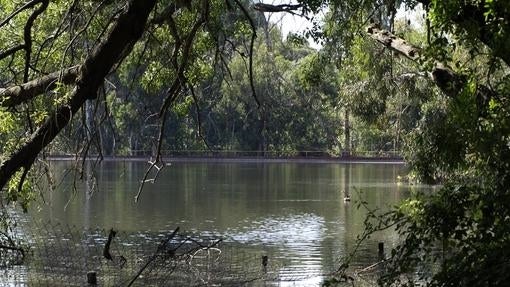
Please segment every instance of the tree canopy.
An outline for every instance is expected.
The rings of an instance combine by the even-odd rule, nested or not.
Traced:
[[[510,53],[510,3],[505,0],[478,1],[438,0],[331,1],[305,0],[277,5],[237,0],[180,0],[70,1],[54,0],[0,1],[0,134],[1,146],[0,185],[3,198],[26,207],[35,196],[31,182],[39,170],[45,170],[44,157],[53,151],[71,152],[79,156],[111,154],[128,154],[136,150],[152,150],[153,168],[158,169],[163,149],[237,149],[262,151],[347,150],[376,141],[382,150],[403,148],[414,178],[426,183],[440,183],[444,186],[436,194],[417,194],[390,212],[367,220],[368,231],[396,227],[403,240],[390,254],[388,271],[381,278],[381,285],[412,284],[417,280],[433,286],[479,286],[500,285],[508,281],[510,197]],[[305,17],[316,24],[303,35],[290,35],[285,39],[269,19],[272,13],[289,13]],[[420,19],[418,24],[397,18],[399,9],[407,9]],[[320,52],[308,47],[305,37],[312,37],[323,43]],[[320,11],[325,14],[322,22],[312,16]],[[412,273],[428,266],[435,266],[425,273]]]

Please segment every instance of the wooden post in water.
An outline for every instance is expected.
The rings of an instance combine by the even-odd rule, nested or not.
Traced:
[[[93,286],[97,285],[97,275],[95,271],[89,271],[87,274],[87,283],[90,285],[95,285]]]
[[[383,242],[379,242],[378,245],[378,253],[379,257],[384,257],[384,244]]]
[[[263,255],[265,256],[262,256],[262,260],[263,272],[266,273],[267,271],[268,260],[268,256],[267,255]]]

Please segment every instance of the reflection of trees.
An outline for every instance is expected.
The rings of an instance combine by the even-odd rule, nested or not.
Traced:
[[[210,231],[250,243],[272,244],[272,251],[295,259],[299,265],[298,257],[314,256],[312,263],[325,267],[337,266],[335,259],[340,259],[351,251],[357,235],[361,233],[366,212],[356,209],[357,190],[362,191],[361,197],[372,207],[383,206],[399,199],[399,192],[393,191],[394,185],[377,185],[377,183],[391,180],[399,166],[350,164],[318,165],[276,164],[249,164],[219,163],[209,164],[176,162],[162,173],[162,181],[157,185],[148,188],[146,197],[135,206],[132,201],[136,184],[144,167],[144,163],[115,163],[107,162],[102,165],[97,174],[101,190],[87,200],[92,182],[85,182],[79,187],[79,192],[64,213],[54,209],[55,217],[70,224],[94,227],[99,224],[103,228],[115,228],[126,231],[157,230],[179,225],[183,228],[201,231]],[[374,240],[364,245],[364,249],[373,251],[360,254],[354,261],[372,263],[370,255],[377,255],[377,242],[392,233],[374,235]],[[59,201],[65,201],[71,190],[65,192],[58,191],[54,193],[57,207]],[[341,190],[348,192],[353,200],[345,206]],[[59,165],[64,170],[66,165]]]

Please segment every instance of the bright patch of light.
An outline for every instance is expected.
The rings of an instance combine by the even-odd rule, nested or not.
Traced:
[[[264,13],[267,20],[274,25],[276,25],[281,31],[284,38],[285,39],[289,33],[294,33],[302,35],[305,31],[310,30],[313,26],[313,22],[304,17],[299,15],[294,15],[290,13],[284,12],[278,13]],[[263,0],[262,3],[274,5],[287,4],[297,4],[297,2],[293,0]],[[308,41],[311,47],[316,49],[320,49],[321,45],[313,40],[314,39],[309,38]],[[308,15],[313,16],[317,21],[323,18],[323,13],[318,15]]]
[[[412,10],[407,9],[403,3],[397,11],[397,13],[395,16],[395,20],[400,21],[404,21],[410,23],[411,27],[414,29],[424,29],[425,25],[425,10],[424,10],[422,5],[420,4],[418,5]]]

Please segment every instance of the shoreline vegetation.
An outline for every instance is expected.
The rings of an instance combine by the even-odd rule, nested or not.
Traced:
[[[169,162],[228,162],[251,163],[335,163],[363,163],[396,164],[404,164],[405,162],[403,158],[399,156],[316,156],[292,156],[256,155],[228,155],[223,154],[209,155],[162,155],[161,160]],[[88,156],[85,160],[120,161],[151,161],[151,156],[134,155],[130,156],[104,156],[96,155],[94,156]],[[72,160],[83,159],[74,155],[50,155],[45,158],[52,161],[68,161]]]

